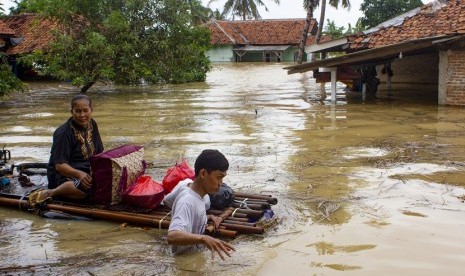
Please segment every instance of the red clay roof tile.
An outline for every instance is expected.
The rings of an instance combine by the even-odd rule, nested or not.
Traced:
[[[350,46],[351,52],[369,48],[374,48],[402,42],[408,40],[437,36],[455,33],[463,33],[465,26],[465,1],[461,0],[448,0],[443,7],[434,11],[433,6],[434,2],[426,5],[421,8],[419,12],[411,17],[405,19],[401,25],[397,26],[391,26],[383,28],[373,33],[366,35],[361,34],[352,36],[349,40],[351,42]],[[364,38],[369,38],[369,42],[363,44]]]
[[[58,28],[58,22],[33,14],[20,14],[6,17],[4,20],[5,24],[15,31],[17,37],[22,37],[24,38],[18,45],[8,48],[6,52],[7,54],[12,55],[30,53],[36,50],[41,50],[45,49],[53,38],[53,30]]]
[[[258,20],[236,21],[222,21],[216,20],[212,21],[207,24],[212,33],[211,42],[214,45],[272,45],[299,45],[302,33],[305,23],[305,19],[272,19],[270,20]],[[310,34],[315,33],[317,25],[315,20],[313,19],[309,29]],[[312,35],[309,35],[307,41],[307,45],[311,44],[314,39]]]
[[[1,20],[0,21],[0,35],[4,35],[11,36],[15,34],[16,33]]]

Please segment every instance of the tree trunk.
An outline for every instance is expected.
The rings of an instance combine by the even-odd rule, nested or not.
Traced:
[[[320,43],[321,35],[322,37],[322,32],[324,24],[325,17],[326,1],[327,0],[321,0],[321,10],[319,24],[316,36],[315,41],[317,44]]]
[[[305,26],[302,32],[302,35],[299,47],[299,51],[297,61],[298,64],[301,64],[302,62],[305,49],[305,46],[307,38],[313,15],[313,11],[315,7],[314,2],[313,0],[309,0],[308,6],[307,9],[307,15],[306,19]]]
[[[92,81],[87,83],[81,88],[81,93],[84,94],[86,93],[88,89],[94,85],[96,81]]]

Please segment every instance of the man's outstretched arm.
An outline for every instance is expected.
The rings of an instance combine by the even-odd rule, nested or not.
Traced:
[[[206,246],[210,250],[212,254],[212,260],[214,257],[214,253],[217,252],[221,258],[221,259],[225,260],[223,253],[224,253],[231,258],[230,252],[235,250],[233,246],[228,243],[212,237],[206,235],[194,234],[183,231],[176,230],[168,231],[167,240],[168,244],[175,245],[184,246],[189,245],[202,244]]]

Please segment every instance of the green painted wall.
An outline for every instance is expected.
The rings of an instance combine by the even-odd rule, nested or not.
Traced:
[[[208,56],[211,62],[235,62],[236,60],[234,54],[232,45],[217,45],[207,52],[207,56]],[[296,61],[298,52],[298,47],[291,47],[283,52],[281,62],[292,62]],[[241,59],[242,62],[262,62],[264,58],[263,57],[263,52],[247,52]],[[270,62],[277,62],[276,56],[274,52],[270,52]],[[303,60],[306,61],[308,56],[305,54]]]
[[[206,53],[207,57],[209,58],[211,62],[235,62],[234,58],[233,47],[232,45],[219,45],[215,46]]]

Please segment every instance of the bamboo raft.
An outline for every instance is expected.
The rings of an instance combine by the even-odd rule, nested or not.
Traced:
[[[42,214],[46,212],[51,212],[77,216],[93,219],[110,221],[148,227],[163,229],[168,229],[171,218],[171,211],[168,207],[161,205],[152,210],[139,210],[120,204],[108,207],[64,201],[59,201],[55,200],[50,203],[43,204],[39,212],[30,208],[28,198],[16,193],[8,192],[6,188],[10,185],[20,185],[13,182],[6,186],[0,188],[0,206],[15,208],[19,208],[20,210]],[[206,214],[212,214],[221,218],[220,228],[216,229],[212,224],[207,225],[205,234],[213,236],[218,236],[232,238],[239,234],[263,234],[265,229],[257,223],[263,216],[265,212],[271,211],[271,205],[277,204],[277,199],[270,195],[254,194],[239,192],[234,192],[234,202],[233,206],[222,210],[208,209]]]

